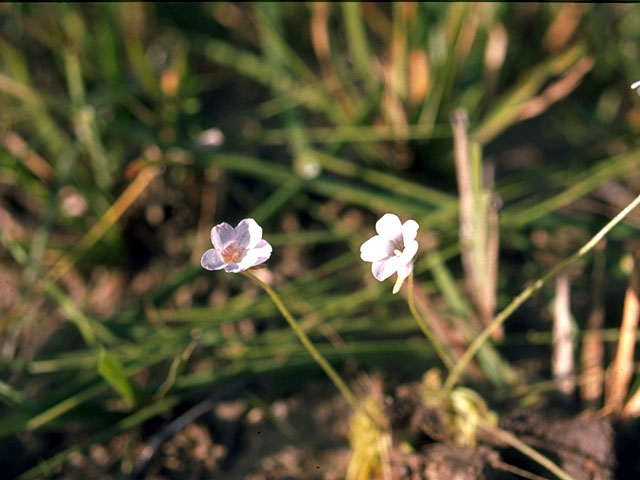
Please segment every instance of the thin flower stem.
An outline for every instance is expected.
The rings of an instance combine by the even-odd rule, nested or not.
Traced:
[[[562,480],[573,480],[571,476],[555,463],[510,433],[499,428],[494,428],[489,430],[493,435],[538,463]]]
[[[413,271],[408,278],[408,292],[407,297],[409,309],[413,317],[424,334],[431,343],[436,353],[450,372],[453,367],[453,365],[445,350],[417,310],[414,303],[414,292]]]
[[[640,195],[639,195],[611,220],[595,235],[584,245],[577,251],[521,292],[519,295],[514,298],[508,306],[503,309],[472,343],[450,372],[444,386],[444,391],[451,391],[458,381],[465,368],[485,342],[498,327],[502,325],[507,318],[523,303],[534,293],[538,291],[545,283],[556,275],[571,263],[580,258],[590,251],[609,231],[621,221],[636,207],[640,204]]]
[[[287,321],[311,356],[316,362],[325,372],[352,407],[357,411],[361,411],[362,409],[357,400],[355,395],[339,375],[314,346],[306,334],[288,310],[276,292],[269,286],[249,271],[241,272],[248,277],[263,289],[270,297],[280,312]]]

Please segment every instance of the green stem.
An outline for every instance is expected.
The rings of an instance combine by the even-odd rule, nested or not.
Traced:
[[[408,278],[408,292],[407,297],[409,309],[413,317],[424,334],[431,343],[435,351],[449,371],[453,368],[453,364],[446,353],[443,347],[439,342],[431,330],[417,310],[414,303],[414,292],[413,271]]]
[[[640,195],[639,195],[630,203],[585,244],[579,250],[559,264],[524,290],[512,300],[510,304],[502,310],[472,343],[451,371],[444,385],[444,391],[451,391],[458,381],[465,368],[485,342],[498,327],[523,303],[534,293],[538,291],[545,283],[556,275],[568,265],[588,253],[606,234],[635,208],[640,204]]]
[[[249,271],[241,272],[248,277],[264,290],[270,297],[280,312],[298,337],[301,342],[318,365],[322,368],[345,398],[356,411],[362,410],[354,394],[340,376],[318,351],[295,319],[287,309],[277,293],[272,288]]]
[[[560,467],[549,459],[510,433],[499,428],[494,428],[489,430],[493,435],[538,463],[557,476],[560,480],[572,480],[574,479]]]

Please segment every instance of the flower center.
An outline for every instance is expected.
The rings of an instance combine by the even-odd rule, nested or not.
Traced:
[[[393,243],[394,248],[393,251],[394,256],[399,257],[403,253],[404,247],[404,246],[401,239],[396,239]]]
[[[233,244],[230,244],[223,249],[220,253],[223,260],[227,264],[231,263],[235,263],[242,258],[242,250],[237,246]]]

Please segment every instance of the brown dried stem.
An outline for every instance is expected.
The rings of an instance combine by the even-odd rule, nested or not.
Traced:
[[[607,373],[607,383],[606,387],[604,413],[620,414],[626,397],[633,372],[634,359],[633,359],[636,340],[636,334],[640,312],[640,250],[635,250],[634,255],[634,262],[633,269],[625,295],[622,319],[616,356]]]

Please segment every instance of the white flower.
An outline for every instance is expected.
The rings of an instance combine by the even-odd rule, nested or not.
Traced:
[[[208,270],[218,270],[223,269],[227,272],[237,273],[263,263],[271,256],[272,248],[270,244],[262,239],[262,228],[250,217],[239,222],[235,229],[227,223],[221,223],[213,227],[211,231],[211,240],[214,248],[206,251],[201,258],[201,266]]]
[[[196,138],[196,142],[200,145],[204,147],[217,147],[221,146],[224,142],[225,138],[223,133],[220,129],[216,128],[211,128],[201,132]]]
[[[634,90],[640,95],[640,81],[637,81],[632,84],[631,84],[630,88]]]
[[[419,226],[415,220],[408,220],[403,225],[395,214],[386,214],[376,222],[376,230],[378,234],[365,242],[360,249],[362,260],[372,262],[372,270],[374,277],[381,282],[397,272],[398,277],[393,290],[394,295],[399,290],[403,282],[411,273],[413,269],[413,259],[419,246],[415,239]]]

